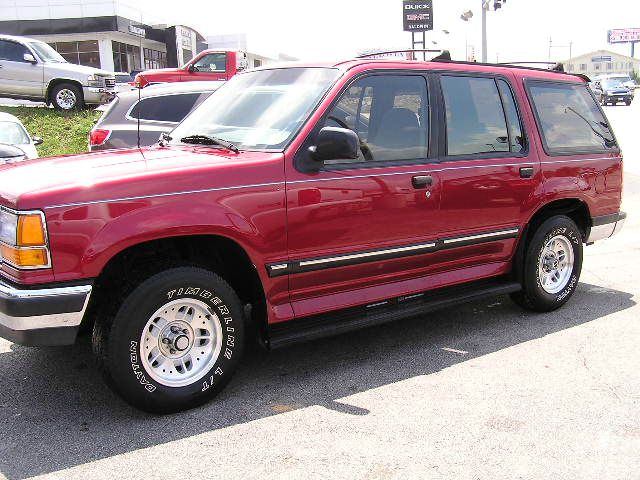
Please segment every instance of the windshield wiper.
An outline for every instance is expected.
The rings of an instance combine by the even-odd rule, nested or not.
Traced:
[[[616,146],[616,143],[614,139],[606,137],[606,136],[596,130],[591,124],[592,122],[598,125],[605,125],[604,122],[591,121],[570,106],[565,106],[565,112],[570,111],[583,120],[589,127],[593,132],[595,134],[604,140],[605,147],[610,148]],[[609,129],[607,124],[607,129]]]
[[[186,143],[206,145],[218,145],[223,147],[235,153],[240,153],[239,149],[232,143],[225,140],[210,136],[202,134],[197,134],[184,137],[180,139],[181,142]]]

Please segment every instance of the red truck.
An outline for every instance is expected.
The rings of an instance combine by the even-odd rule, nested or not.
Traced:
[[[274,348],[414,315],[482,297],[508,294],[525,309],[549,312],[566,303],[578,286],[584,245],[609,237],[621,229],[622,154],[600,106],[581,76],[543,70],[447,61],[353,60],[335,64],[259,69],[238,74],[155,146],[27,161],[0,166],[0,336],[25,345],[73,344],[80,329],[92,332],[93,351],[109,384],[130,403],[147,411],[168,412],[192,407],[213,398],[232,377],[247,341],[256,337],[265,347]]]
[[[224,81],[228,80],[239,72],[245,70],[248,65],[246,52],[236,51],[204,50],[182,67],[147,70],[139,73],[135,76],[134,83],[136,87],[143,88],[151,84],[172,82],[195,81]]]

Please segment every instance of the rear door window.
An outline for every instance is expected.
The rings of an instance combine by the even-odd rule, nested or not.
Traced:
[[[451,156],[480,154],[498,152],[509,152],[511,148],[505,113],[496,81],[492,78],[444,75],[440,78],[445,104],[447,144],[447,155]]]
[[[529,81],[527,84],[546,152],[551,155],[600,152],[609,151],[617,148],[615,140],[607,122],[586,84],[575,84],[538,81]]]
[[[28,49],[24,46],[18,43],[11,41],[4,40],[0,40],[0,60],[14,61],[19,62],[25,62],[24,58],[24,54],[30,53]]]
[[[191,111],[201,93],[189,93],[185,94],[166,95],[155,97],[144,98],[133,107],[127,116],[133,119],[141,118],[141,120],[178,123]]]

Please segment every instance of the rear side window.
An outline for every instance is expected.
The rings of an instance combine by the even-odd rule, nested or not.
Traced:
[[[502,98],[509,135],[511,152],[516,153],[523,153],[526,149],[526,141],[523,133],[522,128],[512,91],[506,81],[498,78],[497,83]]]
[[[463,76],[441,76],[441,82],[445,104],[447,132],[447,154],[451,156],[510,151],[510,142],[505,113],[496,81],[492,78],[486,78]]]
[[[554,155],[608,151],[617,147],[611,131],[595,100],[587,89],[587,85],[553,83],[536,81],[528,83],[528,87],[536,115],[538,126],[543,138],[545,150],[548,154]]]
[[[133,107],[129,114],[130,118],[137,119],[139,114],[140,120],[179,123],[191,111],[200,95],[199,93],[190,93],[186,94],[165,95],[156,97],[144,98]]]

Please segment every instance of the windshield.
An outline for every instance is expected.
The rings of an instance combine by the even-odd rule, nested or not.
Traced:
[[[50,63],[66,63],[66,60],[56,51],[49,45],[43,42],[29,42],[29,46],[34,50],[43,62]]]
[[[13,145],[28,144],[30,143],[30,139],[24,129],[18,124],[13,122],[7,121],[0,121],[0,143],[11,144]]]
[[[621,78],[610,78],[612,79],[607,79],[602,81],[602,85],[606,88],[619,88],[624,87],[623,82],[624,80]]]
[[[232,143],[241,149],[283,149],[298,129],[306,120],[318,102],[340,75],[340,70],[329,68],[284,68],[250,72],[235,76],[207,99],[170,134],[174,142],[191,135],[204,135],[225,140]]]

